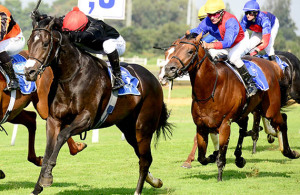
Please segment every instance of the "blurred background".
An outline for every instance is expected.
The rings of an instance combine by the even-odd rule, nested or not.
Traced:
[[[149,1],[141,0],[126,0],[126,11],[130,10],[130,14],[126,13],[125,20],[111,20],[105,19],[104,21],[117,29],[125,39],[127,43],[127,48],[124,57],[130,57],[137,56],[141,58],[147,59],[147,65],[157,65],[157,58],[164,58],[163,51],[154,49],[153,46],[168,47],[176,39],[182,36],[188,29],[196,27],[198,24],[197,14],[199,8],[207,1],[201,0],[153,0]],[[299,25],[300,21],[297,21],[297,11],[300,7],[300,0],[274,0],[270,1],[264,0],[257,0],[261,7],[261,10],[271,12],[279,19],[280,27],[276,40],[275,47],[276,50],[287,51],[291,52],[300,58],[300,34]],[[30,13],[36,4],[37,0],[1,0],[0,2],[11,10],[15,19],[20,25],[27,40],[32,30]],[[77,0],[43,0],[39,9],[42,13],[46,13],[49,15],[58,17],[64,15],[79,3]],[[226,10],[235,15],[240,20],[243,15],[242,9],[247,0],[223,0],[226,4]]]

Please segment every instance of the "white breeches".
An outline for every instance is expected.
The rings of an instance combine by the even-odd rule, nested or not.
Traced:
[[[126,43],[122,36],[121,35],[116,39],[109,39],[103,42],[103,46],[104,54],[109,54],[113,52],[115,50],[117,50],[120,57],[125,51],[126,49]]]
[[[21,51],[22,51],[25,45],[25,39],[22,33],[22,32],[15,37],[4,40],[0,42],[0,53],[4,51],[6,51],[10,57],[11,56],[17,54]]]
[[[241,60],[241,57],[245,55],[248,51],[249,39],[249,34],[245,32],[245,36],[243,40],[242,40],[232,48],[220,49],[209,49],[209,53],[212,57],[214,59],[221,58],[225,56],[227,56],[229,61],[231,62],[238,68],[243,67],[241,66],[245,63]]]
[[[273,28],[271,29],[271,33],[269,42],[268,46],[264,49],[268,56],[275,55],[274,47],[275,39],[277,35],[279,27],[279,20],[276,18]],[[262,38],[262,33],[254,32],[253,32],[250,39],[249,50],[251,50],[253,49],[261,42]]]

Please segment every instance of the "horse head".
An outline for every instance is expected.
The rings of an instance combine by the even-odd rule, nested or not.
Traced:
[[[186,74],[198,66],[201,66],[201,63],[204,61],[206,53],[204,49],[203,49],[201,45],[202,40],[202,33],[198,35],[192,34],[186,35],[185,37],[178,39],[166,50],[165,55],[165,64],[162,69],[160,76],[159,74],[159,79],[162,85],[166,84],[168,80],[172,80],[178,77],[182,76]]]
[[[39,22],[37,27],[32,30],[32,33],[27,43],[28,47],[29,56],[25,66],[25,75],[27,80],[31,81],[35,81],[38,75],[42,73],[48,65],[49,66],[57,57],[58,53],[60,49],[63,36],[61,32],[61,27],[62,25],[60,19],[49,17]]]

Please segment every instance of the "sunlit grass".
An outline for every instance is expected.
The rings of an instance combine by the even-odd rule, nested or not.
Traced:
[[[154,176],[162,179],[164,186],[159,189],[154,189],[148,184],[144,185],[143,194],[173,194],[177,195],[188,194],[285,194],[300,194],[300,159],[291,160],[283,156],[279,150],[277,138],[272,145],[267,142],[265,133],[261,132],[256,154],[252,155],[252,138],[245,138],[243,156],[248,161],[243,169],[236,168],[234,152],[238,136],[238,129],[236,124],[232,125],[231,137],[227,157],[227,162],[223,176],[223,182],[217,182],[217,167],[215,163],[205,166],[196,161],[192,163],[192,169],[185,169],[180,167],[190,152],[196,130],[190,112],[191,91],[189,86],[174,86],[168,105],[172,112],[169,122],[176,124],[171,141],[160,139],[157,150],[152,147],[153,161],[150,170]],[[125,141],[121,141],[121,132],[114,127],[99,130],[99,143],[92,143],[92,131],[88,132],[85,142],[89,145],[84,151],[75,156],[71,156],[66,145],[61,149],[56,166],[53,170],[54,182],[52,186],[43,190],[42,194],[49,195],[57,194],[64,195],[86,194],[90,195],[101,194],[133,194],[137,183],[138,175],[138,160],[134,153],[133,148]],[[13,125],[5,124],[4,126],[9,134],[0,133],[0,168],[6,173],[6,178],[0,181],[0,195],[18,195],[29,194],[33,189],[38,177],[40,169],[27,161],[27,155],[28,133],[24,126],[19,126],[15,147],[10,145]],[[291,148],[300,152],[300,129],[299,125],[300,107],[296,105],[288,109],[288,133]],[[36,149],[37,155],[43,155],[46,141],[45,130],[45,121],[39,119],[36,141]],[[214,150],[210,141],[208,149],[209,154]],[[76,141],[80,141],[79,136],[75,136]],[[168,88],[164,88],[166,95]],[[252,124],[252,117],[248,123]]]

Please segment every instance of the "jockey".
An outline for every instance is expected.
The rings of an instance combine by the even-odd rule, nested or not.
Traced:
[[[245,15],[241,21],[241,26],[245,32],[247,28],[253,31],[252,35],[251,35],[249,47],[251,56],[256,55],[260,51],[265,50],[269,57],[269,60],[276,61],[275,56],[274,47],[275,39],[277,35],[279,27],[279,22],[277,18],[272,14],[268,12],[261,12],[259,4],[254,0],[249,0],[245,5],[243,9]]]
[[[126,44],[124,39],[118,32],[117,30],[103,22],[102,20],[97,20],[91,17],[85,15],[78,7],[74,7],[72,11],[71,11],[64,17],[62,30],[67,32],[71,41],[74,42],[79,46],[89,52],[94,53],[99,53],[106,54],[112,67],[113,73],[115,77],[113,85],[113,90],[118,89],[124,86],[124,83],[121,77],[120,65],[119,60],[119,55],[122,55],[125,51]]]
[[[10,56],[12,56],[19,53],[24,48],[25,44],[25,39],[19,26],[14,20],[9,10],[5,7],[1,5],[0,6],[0,16],[1,20],[0,39],[0,62],[2,67],[5,71],[9,77],[10,81],[4,91],[8,91],[20,89],[19,83],[17,78],[13,69],[13,65]]]
[[[255,84],[244,63],[241,59],[242,56],[247,53],[249,40],[248,34],[244,33],[244,32],[239,22],[235,16],[225,11],[225,5],[223,0],[207,0],[205,7],[205,11],[208,16],[200,23],[198,27],[190,30],[189,33],[205,34],[209,33],[219,41],[208,43],[204,41],[202,45],[204,49],[208,49],[209,53],[214,60],[222,57],[227,56],[228,60],[236,66],[238,71],[243,79],[246,85],[246,90],[249,96],[254,95],[257,91]]]
[[[202,21],[203,20],[207,17],[207,13],[205,11],[205,6],[203,6],[199,9],[198,14],[198,18],[201,23]],[[202,40],[208,43],[212,42],[216,40],[216,38],[209,34],[207,34]]]

